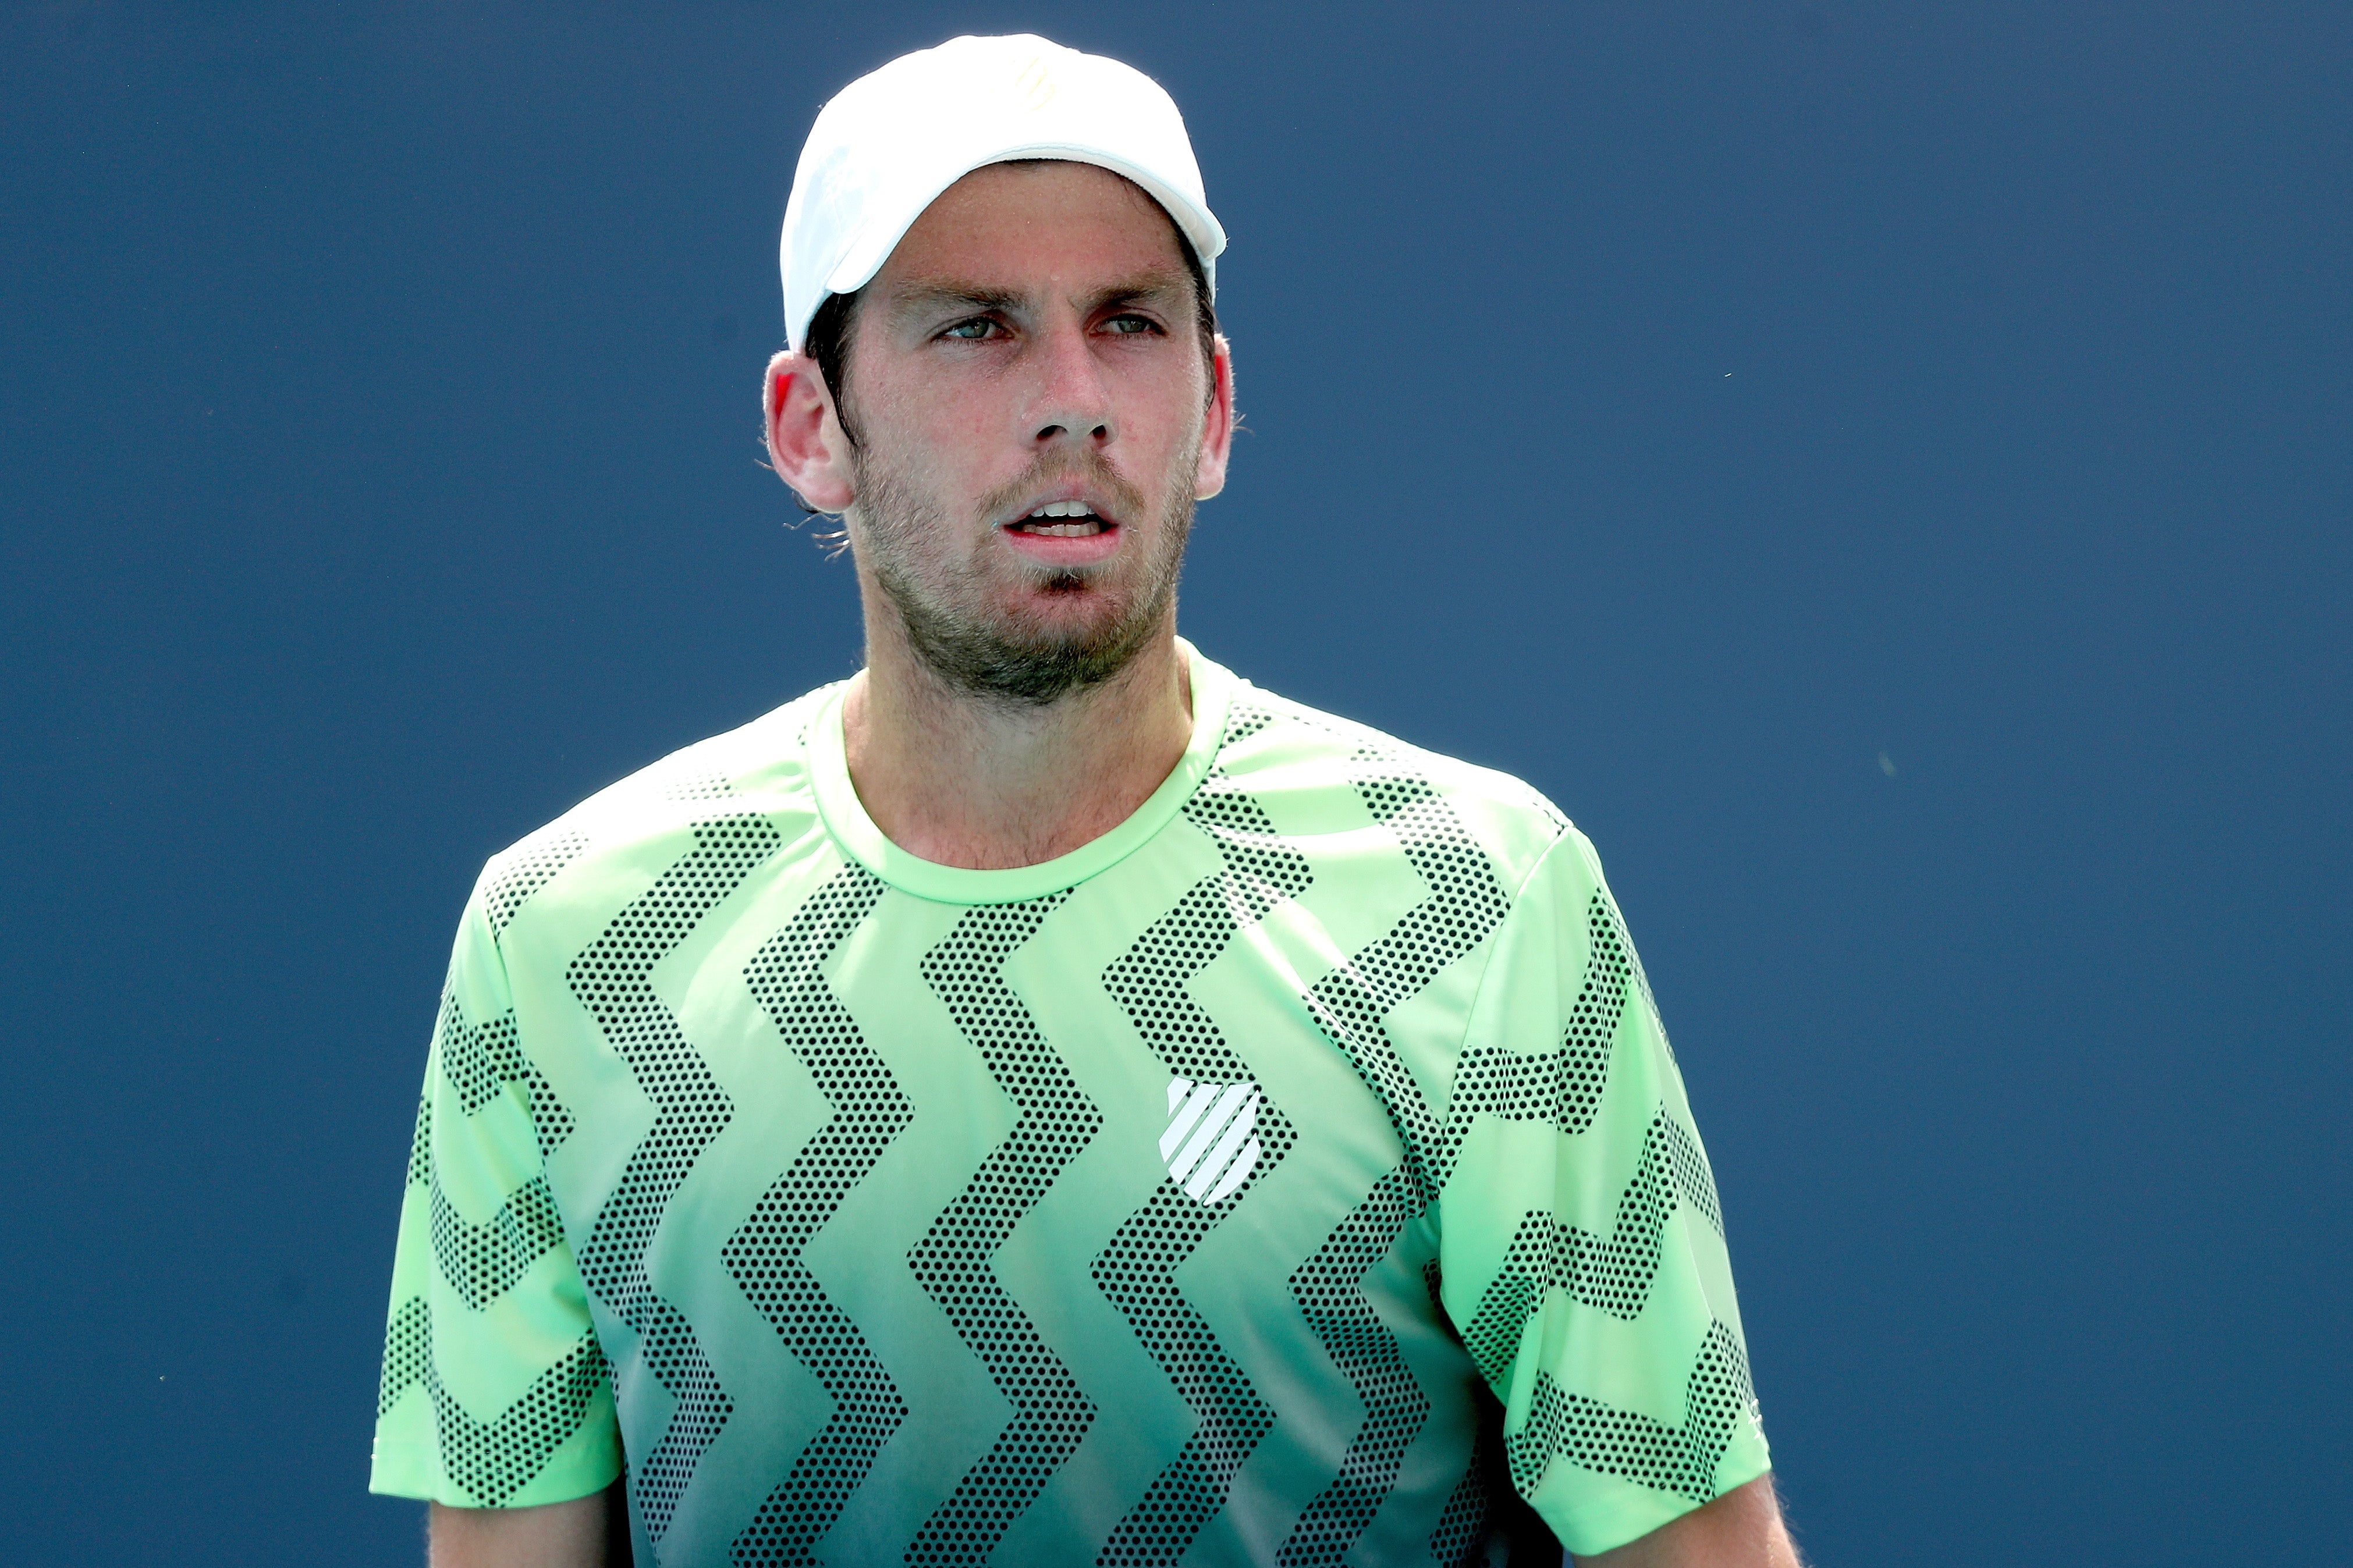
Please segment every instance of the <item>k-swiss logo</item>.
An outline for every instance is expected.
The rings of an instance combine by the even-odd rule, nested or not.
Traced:
[[[1198,1083],[1178,1077],[1167,1086],[1169,1124],[1160,1140],[1159,1150],[1171,1177],[1195,1202],[1212,1206],[1231,1195],[1254,1171],[1261,1148],[1251,1133],[1263,1096],[1254,1083]]]
[[[1018,74],[1015,79],[1015,90],[1021,106],[1033,112],[1043,109],[1055,97],[1057,87],[1043,57],[1031,58]]]

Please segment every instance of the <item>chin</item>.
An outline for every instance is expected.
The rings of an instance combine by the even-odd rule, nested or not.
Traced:
[[[1060,574],[1028,584],[1001,605],[998,621],[1003,634],[1016,638],[1030,634],[1051,641],[1110,632],[1127,619],[1132,606],[1131,595],[1109,588],[1098,582],[1069,574]]]
[[[996,639],[1003,647],[1049,658],[1093,656],[1116,646],[1133,647],[1138,641],[1134,628],[1120,617],[1107,614],[1078,617],[1042,616],[1021,616],[999,626]]]

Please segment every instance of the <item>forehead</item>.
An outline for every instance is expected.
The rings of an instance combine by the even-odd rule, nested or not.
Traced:
[[[1094,165],[1063,161],[995,163],[967,173],[933,202],[906,232],[874,280],[884,287],[944,279],[1004,284],[1078,281],[1094,274],[1186,273],[1174,222],[1154,198],[1125,177]]]

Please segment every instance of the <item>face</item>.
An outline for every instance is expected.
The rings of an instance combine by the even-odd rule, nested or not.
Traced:
[[[924,212],[861,295],[849,334],[847,395],[855,446],[830,425],[825,452],[849,483],[846,520],[865,593],[896,617],[915,657],[960,690],[1018,703],[1043,703],[1116,674],[1139,648],[1173,627],[1174,590],[1194,504],[1221,487],[1231,420],[1225,360],[1203,361],[1191,283],[1171,222],[1153,200],[1124,178],[1091,165],[1060,162],[989,166],[967,174]]]

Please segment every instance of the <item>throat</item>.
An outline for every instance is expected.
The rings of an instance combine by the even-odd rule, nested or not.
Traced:
[[[976,870],[1011,869],[1058,858],[1115,829],[1145,803],[1181,762],[1191,741],[1190,683],[1171,641],[1112,682],[1041,710],[1016,711],[987,704],[937,700],[937,688],[926,693],[902,688],[873,667],[859,677],[844,699],[844,738],[851,781],[874,826],[899,848],[935,864]]]

